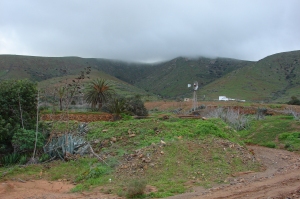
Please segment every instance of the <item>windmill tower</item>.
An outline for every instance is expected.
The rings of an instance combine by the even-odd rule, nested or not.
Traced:
[[[197,96],[196,92],[198,89],[198,83],[196,80],[193,85],[193,111],[195,111],[198,106],[197,100]]]

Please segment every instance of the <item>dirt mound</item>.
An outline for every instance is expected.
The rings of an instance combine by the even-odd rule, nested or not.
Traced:
[[[116,169],[116,173],[115,178],[122,178],[122,176],[138,176],[140,177],[144,175],[147,169],[152,168],[161,170],[162,160],[166,153],[163,148],[171,144],[163,141],[159,143],[153,143],[148,147],[137,150],[130,154],[124,154],[122,164]],[[229,157],[226,157],[228,164],[233,164],[233,157],[239,157],[246,166],[250,162],[256,162],[255,156],[253,156],[253,152],[244,147],[226,140],[214,138],[214,145],[209,144],[205,143],[191,141],[180,143],[185,145],[191,151],[203,150],[203,154],[201,155],[202,161],[208,162],[213,160],[209,151],[212,147],[217,148],[224,152]],[[228,150],[235,151],[234,156],[232,152],[228,153],[226,151]]]

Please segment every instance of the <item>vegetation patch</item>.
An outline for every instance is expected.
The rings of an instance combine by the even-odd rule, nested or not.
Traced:
[[[285,148],[291,151],[299,151],[300,149],[300,132],[293,132],[291,133],[283,133],[278,136],[279,140],[284,143],[284,148]]]
[[[297,142],[298,138],[297,137],[299,130],[299,126],[300,122],[292,116],[279,115],[281,116],[268,116],[264,118],[266,119],[260,120],[256,120],[252,121],[250,128],[239,132],[241,136],[247,143],[252,144],[256,144],[273,148],[287,148],[290,150],[300,150]]]

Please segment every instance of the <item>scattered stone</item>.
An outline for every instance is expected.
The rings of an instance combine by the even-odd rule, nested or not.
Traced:
[[[162,139],[160,142],[164,147],[166,145],[166,141],[165,143]]]
[[[97,139],[92,142],[96,144],[97,144],[101,142],[99,139]]]

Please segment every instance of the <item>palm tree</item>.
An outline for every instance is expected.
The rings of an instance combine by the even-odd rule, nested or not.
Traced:
[[[95,80],[94,80],[87,85],[85,99],[87,103],[91,104],[92,109],[93,108],[96,108],[98,104],[98,111],[101,108],[103,103],[108,101],[108,100],[112,95],[114,92],[111,85],[109,85],[107,81],[104,79],[99,78]]]

